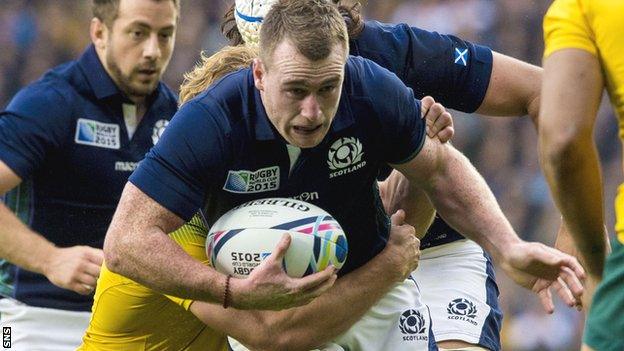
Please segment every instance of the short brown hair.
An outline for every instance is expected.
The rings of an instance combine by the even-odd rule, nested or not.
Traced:
[[[259,43],[260,49],[260,56],[266,62],[272,55],[277,46],[285,39],[289,39],[300,54],[313,61],[317,61],[328,57],[335,45],[339,44],[348,51],[348,35],[346,25],[336,7],[324,0],[281,0],[269,10],[261,26]]]
[[[117,17],[119,9],[119,4],[121,0],[93,0],[92,11],[94,17],[99,19],[102,22],[108,27],[110,27]],[[180,7],[180,0],[152,0],[157,2],[160,1],[171,1],[174,3],[179,15]]]
[[[241,46],[226,46],[216,53],[209,57],[203,52],[201,54],[201,59],[191,71],[184,74],[184,81],[180,88],[180,105],[191,99],[201,92],[205,90],[217,80],[229,73],[245,67],[249,67],[253,60],[258,54],[256,47],[239,45]]]

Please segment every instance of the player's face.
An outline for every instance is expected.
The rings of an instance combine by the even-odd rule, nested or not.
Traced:
[[[327,133],[338,107],[344,75],[344,67],[346,60],[346,49],[339,45],[335,46],[327,58],[317,61],[311,61],[301,54],[297,50],[289,41],[285,40],[277,46],[268,65],[257,59],[254,63],[254,75],[256,87],[260,90],[264,106],[268,116],[275,127],[288,143],[301,148],[310,148],[319,144]]]
[[[104,47],[104,63],[108,72],[120,89],[131,98],[142,98],[154,91],[163,72],[166,68],[171,57],[174,46],[177,16],[177,12],[173,1],[131,0],[120,0],[118,15],[110,27],[105,30]]]

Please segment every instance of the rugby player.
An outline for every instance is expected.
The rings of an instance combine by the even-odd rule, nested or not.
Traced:
[[[594,126],[603,91],[606,87],[619,120],[621,138],[624,112],[624,43],[621,39],[624,29],[621,15],[624,11],[624,3],[616,1],[596,0],[555,0],[544,17],[545,52],[539,137],[542,165],[554,199],[563,216],[563,220],[588,274],[588,283],[585,307],[589,308],[583,340],[583,350],[624,350],[622,335],[624,328],[624,240],[624,199],[620,185],[615,202],[616,224],[616,239],[609,245],[604,224],[603,189],[599,161],[594,138]]]
[[[375,204],[375,178],[383,164],[392,163],[415,185],[422,186],[449,221],[484,246],[512,277],[518,278],[518,272],[535,274],[552,282],[559,276],[567,282],[578,297],[582,290],[577,278],[584,275],[574,258],[536,243],[526,243],[517,238],[483,181],[455,149],[424,137],[424,123],[419,117],[420,105],[396,77],[369,61],[348,57],[346,27],[337,11],[320,0],[285,2],[270,11],[262,30],[260,56],[252,68],[229,75],[183,107],[159,144],[151,152],[132,177],[108,234],[105,249],[108,268],[162,292],[198,300],[189,306],[201,305],[201,299],[214,300],[216,286],[225,288],[224,303],[228,304],[228,287],[240,286],[241,282],[220,275],[195,262],[165,235],[190,218],[197,209],[204,206],[210,222],[230,207],[260,196],[294,196],[310,187],[319,193],[318,205],[327,209],[358,239],[344,270],[348,273],[367,262],[383,248],[387,230],[383,225],[383,210]],[[264,194],[237,194],[220,185],[229,171],[256,169],[260,166],[279,167],[284,178],[283,185]],[[420,305],[409,308],[391,304],[395,315],[386,324],[389,328],[376,330],[381,335],[392,336],[371,347],[379,349],[429,349],[431,338],[403,337],[399,334],[401,319],[420,315],[427,331],[427,311]],[[364,165],[356,165],[334,175],[328,167],[328,148],[354,139],[362,145]],[[358,344],[358,335],[344,344],[364,349],[368,343]],[[286,142],[301,152],[287,152]],[[271,13],[275,14],[276,25],[270,26]],[[291,172],[289,160],[295,165]]]

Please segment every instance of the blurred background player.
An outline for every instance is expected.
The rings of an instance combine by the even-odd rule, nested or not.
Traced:
[[[313,10],[281,14],[272,8],[276,18],[289,18],[284,23],[299,24],[296,37],[267,29],[269,19],[263,26],[260,59],[254,62],[252,79],[250,70],[241,70],[227,76],[207,91],[183,106],[161,141],[132,176],[107,236],[105,251],[111,269],[138,280],[156,289],[190,298],[204,294],[193,280],[201,281],[210,279],[205,268],[185,255],[164,235],[145,235],[159,232],[163,234],[178,226],[208,199],[206,207],[210,222],[221,212],[242,201],[261,196],[294,196],[303,191],[318,191],[320,205],[333,213],[347,230],[358,235],[356,250],[350,252],[351,261],[347,262],[345,274],[370,259],[371,251],[367,246],[376,216],[371,213],[370,191],[365,187],[373,186],[380,162],[376,155],[388,156],[401,150],[374,151],[379,145],[372,142],[392,131],[400,131],[391,144],[399,147],[406,145],[400,133],[424,132],[424,125],[384,129],[399,120],[408,123],[421,123],[411,111],[392,110],[374,114],[387,106],[384,101],[398,101],[392,105],[411,107],[413,96],[393,75],[370,62],[357,58],[348,59],[345,87],[339,88],[344,68],[336,66],[338,49],[344,50],[347,44],[335,45],[327,58],[312,61],[295,52],[287,38],[315,45],[315,56],[320,43],[330,44],[335,42],[320,35],[330,35]],[[406,165],[396,166],[407,172],[415,183],[422,183],[453,223],[475,237],[497,257],[512,275],[516,269],[527,271],[526,265],[517,266],[513,256],[524,252],[522,259],[549,253],[564,259],[569,257],[540,245],[522,243],[514,236],[483,183],[470,167],[432,167],[426,156],[439,150],[442,164],[450,158],[453,165],[467,165],[465,160],[437,142],[424,139],[425,150]],[[363,157],[372,168],[362,166],[355,182],[328,179],[323,171],[327,166],[325,149],[340,135],[351,135],[365,141]],[[262,194],[232,194],[220,186],[228,169],[246,169],[278,163],[285,184]],[[370,328],[360,329],[361,337],[372,342],[349,344],[351,349],[374,349],[385,342],[406,346],[395,338],[398,328],[390,329],[372,328],[379,334],[391,333],[393,337],[371,339]],[[289,172],[284,142],[267,123],[267,119],[293,147],[302,147],[300,159],[291,154],[291,164],[301,164]],[[384,116],[381,136],[370,138],[369,119]],[[323,13],[339,19],[331,21],[345,26],[335,9],[319,0],[309,2],[323,7]],[[341,182],[340,192],[348,192],[349,196],[338,196],[326,189],[335,182]],[[331,123],[340,96],[351,109],[339,108],[335,121]],[[299,6],[306,1],[284,1],[279,9]],[[403,92],[410,96],[406,106],[399,99],[390,95]],[[314,73],[325,80],[309,78],[312,64],[321,66]],[[371,99],[377,104],[363,110],[360,105]],[[382,89],[366,89],[372,80]],[[365,188],[361,191],[345,189],[346,185]],[[370,99],[359,99],[353,95],[370,94]],[[403,337],[403,341],[420,341],[424,339]],[[354,109],[359,111],[358,118],[349,117]],[[318,42],[307,37],[313,34],[319,35]],[[215,285],[228,286],[212,277]],[[456,201],[466,201],[464,205],[450,205]],[[380,72],[374,79],[365,75]],[[433,178],[421,179],[430,171]],[[443,184],[454,180],[455,187]],[[264,44],[267,37],[276,42]],[[160,174],[158,180],[147,174]],[[354,69],[359,63],[367,67]],[[301,13],[314,13],[302,18]],[[166,181],[161,176],[170,173]],[[384,316],[396,316],[394,311]],[[244,283],[231,279],[237,285]]]
[[[545,57],[540,118],[540,148],[542,163],[553,197],[563,216],[564,223],[570,234],[589,275],[590,285],[587,298],[591,299],[595,283],[600,282],[593,296],[593,302],[585,304],[590,308],[585,327],[583,350],[613,351],[624,349],[622,334],[624,327],[624,226],[623,218],[624,199],[621,185],[618,190],[615,205],[617,220],[615,230],[617,235],[610,246],[612,251],[605,261],[605,256],[609,249],[605,234],[602,176],[594,136],[595,122],[603,91],[605,87],[615,108],[620,125],[620,138],[624,119],[624,24],[621,17],[624,12],[624,3],[619,1],[597,0],[555,0],[544,18]]]
[[[17,94],[0,117],[0,194],[6,193],[6,205],[0,203],[0,256],[17,266],[12,297],[0,300],[0,325],[12,328],[12,347],[18,350],[67,350],[77,347],[89,320],[94,291],[103,258],[102,247],[105,233],[127,178],[147,151],[155,144],[177,107],[175,94],[159,80],[172,55],[180,4],[176,0],[94,0],[90,32],[92,43],[79,59],[55,68]]]

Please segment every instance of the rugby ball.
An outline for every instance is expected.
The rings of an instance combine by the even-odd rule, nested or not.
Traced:
[[[238,30],[246,44],[258,44],[259,40],[259,34],[261,25],[264,18],[270,9],[279,0],[235,0],[235,18]]]
[[[323,270],[330,264],[339,269],[346,261],[348,249],[346,236],[338,222],[324,210],[307,202],[285,198],[265,198],[244,203],[227,212],[213,224],[207,237],[206,248],[211,265],[220,272],[239,278],[245,278],[270,254],[285,233],[289,233],[292,239],[283,261],[283,266],[287,274],[292,277],[300,277]]]

